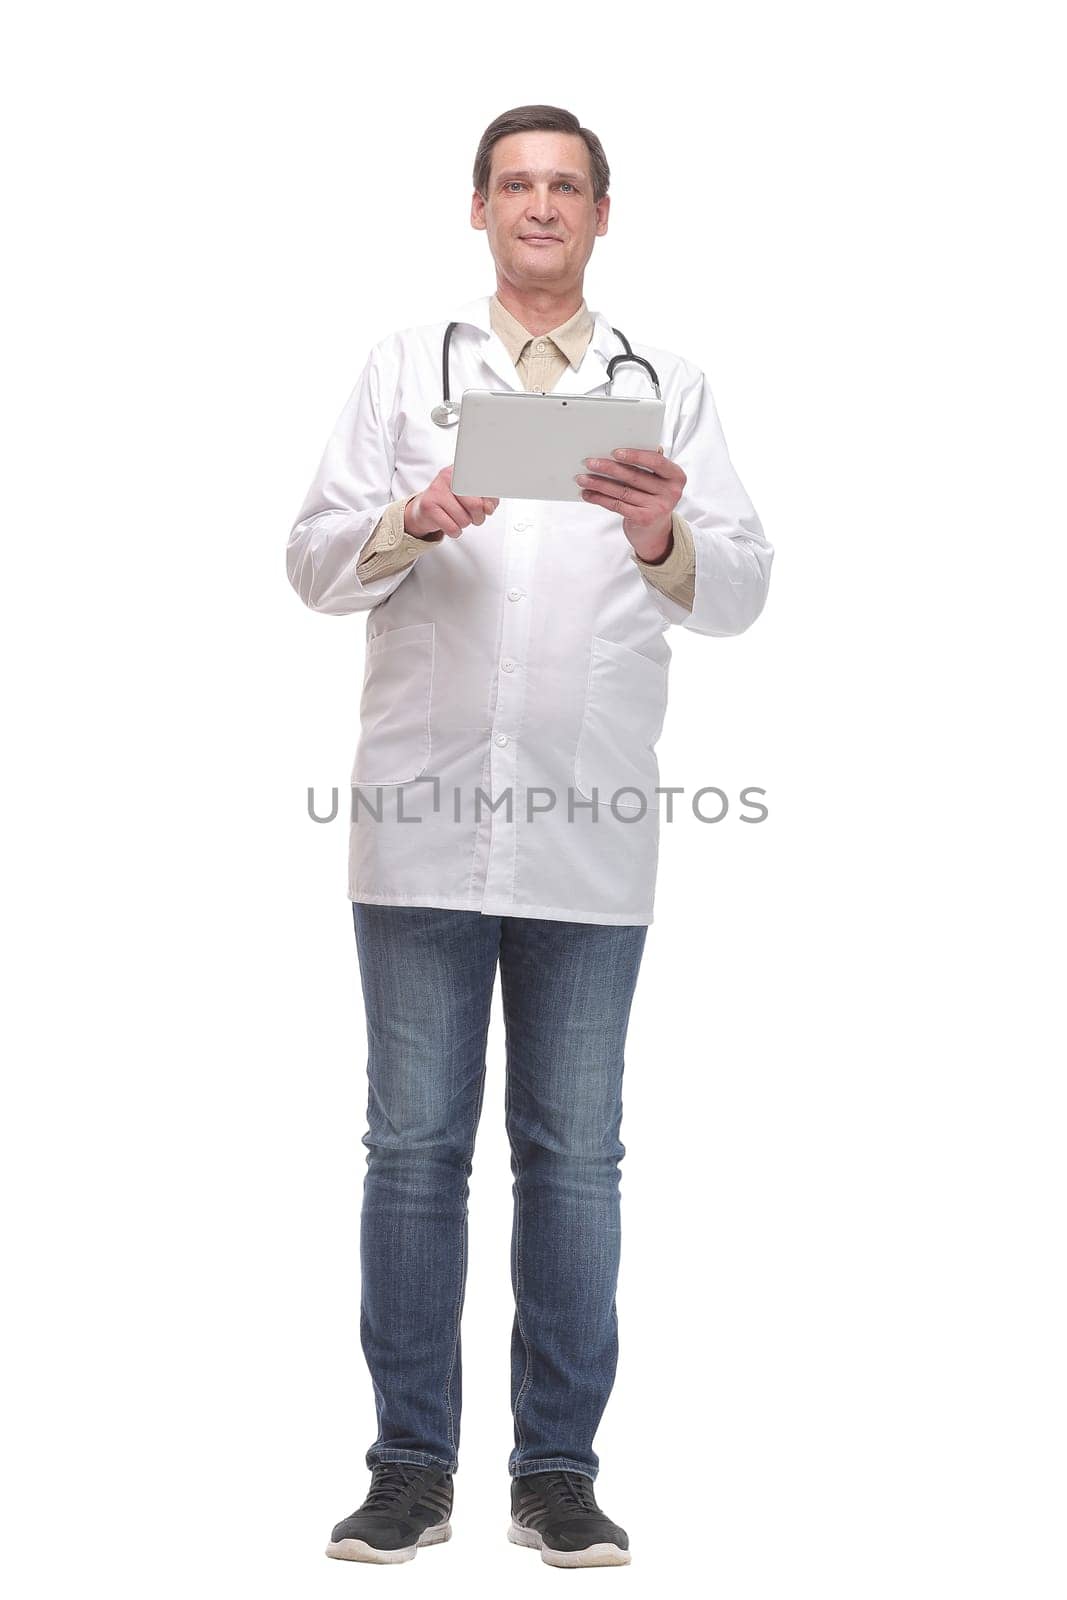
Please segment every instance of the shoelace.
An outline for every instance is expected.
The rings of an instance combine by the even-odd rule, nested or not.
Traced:
[[[422,1469],[398,1463],[380,1463],[373,1473],[371,1486],[364,1504],[365,1509],[391,1508],[403,1500]]]
[[[561,1506],[587,1511],[597,1512],[593,1483],[586,1475],[563,1470],[552,1474],[545,1479],[545,1487]]]

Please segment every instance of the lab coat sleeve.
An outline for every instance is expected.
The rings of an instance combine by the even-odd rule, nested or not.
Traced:
[[[387,340],[374,346],[329,438],[313,480],[287,540],[287,573],[292,586],[310,609],[332,614],[368,611],[382,602],[414,569],[415,562],[367,582],[357,574],[358,561],[393,501],[394,440],[392,414],[399,363],[396,352],[389,353]]]
[[[642,573],[650,596],[667,620],[704,635],[727,636],[743,632],[758,618],[767,597],[773,552],[754,508],[732,465],[711,390],[703,372],[691,368],[693,374],[683,393],[677,425],[669,456],[686,473],[686,482],[675,511],[688,523],[695,550],[694,600],[691,611],[663,593]]]

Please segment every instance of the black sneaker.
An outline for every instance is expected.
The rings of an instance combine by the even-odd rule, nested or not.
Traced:
[[[561,1568],[628,1564],[631,1559],[627,1533],[602,1512],[595,1499],[593,1478],[572,1469],[513,1476],[511,1490],[512,1522],[507,1534],[512,1543],[540,1549],[543,1561]]]
[[[373,1466],[370,1489],[362,1505],[333,1529],[326,1555],[340,1559],[381,1563],[394,1563],[412,1559],[420,1546],[439,1543],[451,1538],[450,1517],[453,1500],[453,1474],[438,1468],[388,1461]]]

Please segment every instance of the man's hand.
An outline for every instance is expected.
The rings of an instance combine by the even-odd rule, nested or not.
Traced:
[[[473,524],[479,527],[498,507],[499,499],[480,497],[463,497],[455,495],[451,488],[452,464],[440,471],[425,490],[409,499],[404,510],[404,530],[415,537],[423,537],[440,531],[450,537],[458,537],[463,529]]]
[[[661,447],[656,451],[626,448],[613,451],[611,458],[589,458],[586,462],[590,472],[575,476],[582,489],[582,499],[618,513],[623,519],[623,530],[638,557],[650,561],[659,561],[671,547],[672,515],[687,480],[681,468],[665,456]]]

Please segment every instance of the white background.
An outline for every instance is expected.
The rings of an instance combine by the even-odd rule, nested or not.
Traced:
[[[524,1594],[555,1578],[508,1541],[510,1191],[499,1009],[472,1185],[463,1423],[453,1539],[386,1581],[323,1558],[330,1527],[364,1496],[374,1407],[358,1341],[358,1208],[364,1165],[365,1043],[345,874],[345,826],[314,827],[304,814],[306,785],[346,785],[355,744],[365,618],[313,615],[286,584],[283,547],[322,448],[372,342],[495,287],[485,235],[469,229],[470,172],[480,132],[503,109],[537,100],[567,106],[602,137],[613,172],[610,232],[595,245],[585,295],[634,338],[683,353],[709,373],[733,460],[778,553],[766,612],[746,636],[720,641],[673,630],[672,702],[660,750],[663,781],[768,789],[769,821],[665,828],[657,899],[626,1052],[619,1380],[597,1439],[600,1502],[632,1535],[631,1587],[740,1597],[1061,1596],[1064,1591],[1064,1091],[1054,1032],[1062,1011],[1061,703],[1063,579],[1062,75],[1046,6],[1026,5],[432,8],[195,4],[21,7],[4,43],[6,575],[8,1062],[3,1160],[6,1242],[4,1559],[20,1593],[332,1595],[381,1580],[457,1596],[479,1578]]]

